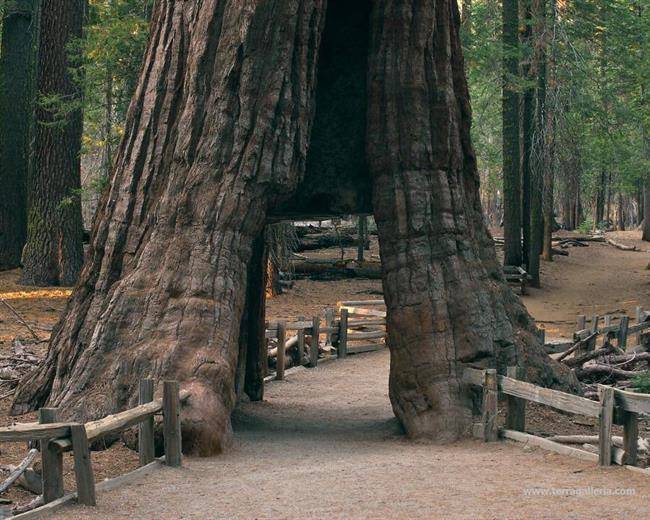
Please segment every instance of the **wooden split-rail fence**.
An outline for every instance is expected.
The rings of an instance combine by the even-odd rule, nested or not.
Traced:
[[[154,444],[154,416],[162,412],[163,420],[164,452],[164,463],[173,467],[181,467],[181,429],[180,414],[181,404],[191,395],[186,391],[180,391],[178,381],[164,381],[162,398],[154,399],[154,383],[150,378],[140,381],[139,394],[139,406],[95,421],[83,424],[59,421],[57,408],[43,408],[39,410],[39,423],[20,423],[7,427],[0,428],[0,442],[40,441],[42,464],[42,494],[45,505],[64,497],[63,468],[63,453],[72,449],[78,502],[87,505],[96,505],[95,482],[91,460],[90,446],[95,442],[138,424],[139,461],[142,467],[155,461]]]
[[[385,305],[383,300],[340,301],[336,309],[327,309],[324,316],[317,315],[307,322],[303,317],[294,322],[267,322],[265,336],[267,340],[276,340],[278,346],[276,357],[276,380],[284,380],[286,361],[285,357],[293,354],[296,364],[313,368],[318,365],[321,340],[324,336],[325,346],[331,346],[337,358],[343,358],[350,354],[356,354],[384,349],[386,333],[386,311],[377,308]],[[296,333],[292,338],[287,337],[292,333]],[[284,349],[279,346],[284,345]]]
[[[506,376],[498,375],[494,369],[479,370],[470,368],[464,370],[462,375],[464,383],[482,388],[482,413],[480,422],[475,423],[474,434],[488,442],[495,441],[502,437],[539,446],[559,452],[598,462],[601,466],[608,466],[614,463],[633,466],[637,465],[638,435],[638,425],[640,418],[650,419],[650,394],[639,394],[603,385],[599,385],[599,402],[556,390],[540,387],[523,381],[523,369],[519,367],[508,367]],[[598,442],[598,454],[560,444],[553,441],[525,433],[525,413],[527,401],[539,403],[568,413],[597,418],[599,426]],[[614,446],[612,442],[612,424],[622,425],[624,429],[622,449]],[[505,428],[499,429],[497,422],[499,402],[501,396],[505,397],[506,411]]]
[[[545,344],[546,349],[549,354],[562,353],[574,347],[577,342],[581,342],[580,351],[587,352],[595,350],[599,337],[604,342],[616,341],[616,346],[625,351],[633,352],[638,351],[650,351],[650,310],[644,310],[640,307],[636,307],[634,321],[628,315],[595,315],[588,317],[584,315],[578,315],[576,321],[576,328],[571,341],[550,342]]]

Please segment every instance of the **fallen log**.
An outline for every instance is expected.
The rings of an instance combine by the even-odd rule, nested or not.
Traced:
[[[599,439],[598,435],[558,435],[549,437],[548,440],[561,443],[570,444],[598,443]],[[640,452],[647,452],[649,448],[649,444],[648,440],[638,436],[637,445]],[[621,448],[623,448],[623,436],[612,436],[611,438],[614,446]]]
[[[350,235],[344,234],[338,236],[335,234],[328,234],[316,235],[312,234],[301,238],[298,246],[297,251],[319,250],[334,247],[349,247],[357,245],[357,238]]]
[[[38,449],[31,449],[26,458],[11,472],[9,476],[0,486],[0,494],[4,493],[25,471],[32,463],[38,453]]]
[[[593,364],[589,365],[584,365],[583,367],[574,369],[574,373],[579,380],[589,375],[606,375],[616,379],[629,379],[642,373],[642,371],[633,371],[616,368],[607,365],[599,364]]]
[[[572,347],[568,349],[559,356],[558,355],[557,361],[561,361],[580,348],[586,344],[594,338],[598,336],[598,332],[594,332],[588,336],[576,342]]]
[[[294,261],[293,266],[294,276],[297,278],[307,278],[318,280],[328,280],[338,278],[358,278],[381,279],[381,264],[378,262],[365,262],[360,265],[347,261],[325,260],[309,260],[305,261]]]
[[[21,506],[19,505],[15,506],[12,510],[13,515],[18,515],[32,510],[44,505],[44,500],[42,495],[35,498],[27,504]]]
[[[614,239],[607,238],[606,241],[608,244],[620,250],[627,251],[637,251],[637,250],[636,246],[630,246],[619,243],[613,240]]]
[[[610,354],[618,350],[612,345],[608,343],[604,347],[594,351],[588,352],[584,354],[571,358],[563,359],[562,362],[571,367],[575,367],[580,366],[587,362],[597,358],[603,356]]]

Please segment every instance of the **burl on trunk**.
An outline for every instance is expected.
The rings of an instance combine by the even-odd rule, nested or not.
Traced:
[[[54,334],[46,361],[31,380],[21,383],[14,404],[15,413],[48,403],[81,420],[102,416],[134,402],[139,377],[176,378],[193,393],[183,421],[185,449],[202,455],[221,451],[230,437],[230,416],[239,390],[261,399],[260,321],[264,306],[256,297],[263,289],[264,254],[258,241],[269,214],[296,189],[304,174],[315,105],[316,73],[326,8],[325,0],[240,1],[208,0],[201,2],[158,1],[143,71],[131,108],[115,171],[94,225],[91,251],[71,301]],[[411,436],[427,435],[445,442],[466,432],[470,415],[459,376],[463,363],[473,362],[502,366],[517,361],[528,366],[530,375],[551,384],[563,377],[544,356],[529,316],[503,281],[479,203],[476,167],[469,136],[470,112],[458,34],[458,13],[453,0],[378,0],[372,3],[367,71],[367,162],[374,181],[374,201],[383,258],[391,363],[390,395],[396,413]],[[368,2],[344,2],[350,9],[371,8]]]

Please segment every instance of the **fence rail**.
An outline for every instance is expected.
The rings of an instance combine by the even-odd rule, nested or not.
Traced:
[[[336,309],[327,309],[324,316],[316,316],[310,321],[301,318],[293,322],[275,321],[265,323],[265,340],[276,340],[279,347],[271,349],[276,358],[275,379],[282,380],[285,375],[285,369],[289,359],[297,360],[299,364],[312,368],[318,365],[321,336],[325,336],[325,347],[331,346],[336,352],[336,357],[342,358],[348,355],[379,350],[385,348],[386,327],[386,312],[374,308],[385,304],[383,300],[358,300],[339,302]],[[289,338],[288,332],[296,332]],[[279,348],[282,343],[286,348]],[[306,360],[303,354],[307,354]],[[379,342],[371,341],[384,340]]]
[[[589,452],[560,445],[549,440],[523,433],[525,426],[525,402],[530,401],[549,406],[565,412],[599,418],[599,447],[598,460],[600,465],[607,466],[614,461],[620,464],[637,465],[637,444],[639,415],[650,415],[650,394],[637,394],[602,385],[599,386],[599,402],[556,390],[540,387],[515,378],[496,374],[494,369],[481,370],[466,368],[463,373],[463,381],[470,385],[481,386],[483,390],[482,418],[475,428],[475,434],[487,441],[494,441],[500,436],[517,440],[535,438],[538,445],[545,446],[555,445],[565,449],[557,451],[577,450],[593,457]],[[619,450],[613,446],[611,432],[615,414],[624,428],[623,449]],[[507,397],[506,428],[500,431],[497,424],[499,393]],[[521,374],[521,369],[514,367],[508,367],[508,375]]]
[[[96,505],[95,484],[91,460],[90,445],[95,441],[133,426],[139,425],[139,441],[140,465],[144,466],[154,461],[154,432],[153,423],[155,414],[162,412],[165,455],[165,464],[179,468],[181,461],[180,406],[191,394],[187,391],[180,391],[178,381],[164,381],[163,386],[163,398],[153,400],[153,380],[145,379],[140,382],[140,403],[137,407],[94,421],[83,424],[58,421],[58,408],[44,408],[39,411],[39,423],[22,423],[0,429],[0,442],[40,440],[42,457],[43,501],[47,504],[63,497],[63,451],[73,450],[74,466],[78,502],[85,505]]]

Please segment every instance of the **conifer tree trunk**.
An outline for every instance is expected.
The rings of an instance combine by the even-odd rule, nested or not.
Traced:
[[[650,178],[646,177],[643,183],[643,233],[640,239],[650,242]]]
[[[82,34],[86,0],[42,0],[37,85],[39,99],[37,104],[34,149],[34,162],[28,184],[28,236],[23,255],[23,270],[21,282],[30,285],[72,285],[76,282],[83,262],[82,223],[80,197],[80,159],[83,122],[81,103],[82,94],[78,76],[80,61],[80,41]]]
[[[469,362],[501,367],[517,362],[526,367],[531,378],[550,384],[560,381],[562,371],[547,361],[526,310],[504,282],[491,237],[485,225],[479,195],[479,178],[470,137],[471,113],[459,36],[459,15],[455,1],[425,0],[384,0],[374,5],[370,59],[369,83],[368,159],[374,178],[374,207],[382,259],[384,294],[388,311],[387,328],[391,359],[389,393],[394,411],[410,437],[428,437],[440,442],[452,441],[468,433],[472,419],[466,390],[461,382],[462,369]]]
[[[245,303],[248,298],[254,316],[261,312],[247,295],[248,264],[264,265],[259,254],[253,259],[254,241],[261,236],[267,212],[294,190],[305,168],[307,147],[313,115],[317,54],[322,27],[324,0],[296,0],[243,3],[238,0],[193,2],[162,0],[155,3],[150,38],[139,83],[127,117],[125,135],[116,156],[110,189],[103,196],[93,228],[90,250],[80,280],[64,315],[54,332],[45,364],[18,388],[13,408],[15,413],[47,403],[60,408],[64,417],[85,421],[136,404],[139,378],[176,379],[191,392],[190,405],[183,414],[183,449],[203,455],[222,451],[231,437],[230,414],[236,400],[236,379]],[[260,387],[240,382],[239,386],[260,397]],[[259,377],[259,365],[252,360],[248,372]]]
[[[504,265],[514,265],[518,266],[522,264],[521,222],[522,215],[521,202],[520,146],[519,141],[519,97],[517,91],[517,81],[519,64],[518,55],[518,18],[518,0],[503,0],[502,6],[503,12],[503,83],[502,106],[503,148],[503,180],[504,202]]]
[[[20,266],[22,250],[26,240],[27,230],[26,185],[29,167],[29,148],[34,106],[34,78],[35,44],[38,22],[35,0],[14,0],[4,4],[0,58],[0,269],[10,269]]]
[[[192,2],[161,0],[155,4],[149,46],[108,191],[103,198],[93,229],[90,254],[66,312],[55,330],[45,363],[18,387],[13,407],[15,414],[46,403],[60,408],[63,417],[84,421],[135,404],[139,378],[177,379],[192,394],[183,415],[184,450],[206,455],[223,450],[231,436],[230,415],[239,392],[261,400],[265,358],[263,350],[263,267],[266,261],[260,237],[270,211],[294,192],[305,170],[314,111],[318,58],[326,5],[324,0],[291,0],[242,4],[240,0]],[[374,197],[383,261],[391,361],[390,394],[394,410],[409,434],[449,441],[467,433],[471,421],[467,390],[460,380],[465,363],[503,366],[516,362],[528,368],[529,379],[551,385],[576,383],[566,371],[551,362],[536,337],[529,315],[504,281],[481,211],[476,163],[470,140],[470,107],[458,34],[459,18],[455,0],[378,0],[372,4],[371,41],[367,67],[368,88],[367,155],[374,182]]]
[[[532,83],[532,51],[527,59],[522,65],[522,75],[526,82],[526,87],[524,88],[521,113],[522,139],[521,148],[522,152],[521,163],[522,195],[522,261],[528,271],[530,271],[531,225],[531,167],[533,144],[534,122],[534,87]],[[525,27],[522,37],[522,43],[530,48],[534,45],[532,27],[533,23],[532,10],[532,0],[524,0],[524,7]]]

